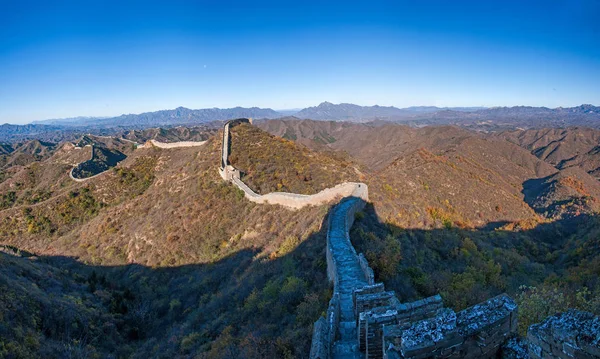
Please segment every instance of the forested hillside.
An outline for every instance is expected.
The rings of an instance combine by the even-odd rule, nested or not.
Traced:
[[[41,286],[21,306],[32,309],[32,319],[20,321],[18,328],[7,327],[4,345],[19,353],[43,352],[56,357],[81,351],[91,356],[172,357],[228,357],[233,351],[242,357],[304,357],[309,350],[313,322],[321,315],[331,294],[325,275],[324,234],[322,226],[328,207],[313,207],[294,212],[277,206],[259,205],[246,201],[240,191],[222,181],[217,170],[220,153],[220,135],[216,134],[202,147],[171,149],[146,148],[135,150],[120,164],[103,175],[82,183],[73,182],[68,176],[69,166],[57,167],[58,163],[76,162],[90,153],[67,145],[47,160],[24,167],[2,185],[10,190],[20,178],[31,178],[16,194],[18,199],[0,212],[0,233],[3,243],[36,253],[35,260],[4,255],[11,268],[22,265],[30,272],[58,271],[64,281],[73,283],[68,289],[50,288],[37,284],[45,277],[37,278],[17,270],[6,273],[5,289],[17,280],[30,287]],[[327,167],[321,168],[315,158],[327,158],[329,168],[343,168],[343,162],[303,149],[260,132],[248,134],[248,139],[269,148],[285,145],[287,150],[278,153],[283,164],[304,163],[316,178],[325,178],[319,185],[335,184],[336,177],[326,178]],[[43,299],[54,291],[80,322],[115,328],[102,338],[93,327],[77,336],[65,334],[62,328],[50,334],[34,324],[41,321],[66,321],[61,312],[36,310],[42,307],[54,308],[57,304]],[[47,188],[51,191],[33,204],[24,199],[23,192]],[[258,152],[234,152],[242,162],[251,163],[246,157]],[[94,304],[93,313],[77,302]],[[25,293],[11,291],[11,297],[19,298]],[[26,333],[32,340],[23,342],[21,333]]]
[[[25,357],[37,354],[49,357],[79,356],[98,357],[307,357],[314,322],[325,311],[332,292],[326,278],[324,223],[329,206],[309,207],[298,211],[246,201],[242,192],[222,180],[218,173],[222,133],[203,133],[179,129],[175,131],[137,133],[135,139],[177,136],[209,139],[203,146],[171,149],[139,148],[124,140],[96,137],[80,137],[78,145],[93,144],[126,151],[127,158],[100,176],[75,183],[68,175],[71,167],[89,158],[91,148],[62,143],[28,164],[6,166],[1,184],[0,236],[3,247],[0,291],[3,298],[0,316],[10,319],[0,327],[2,354]],[[371,203],[358,216],[350,236],[358,252],[364,252],[377,277],[404,302],[440,293],[448,306],[459,310],[505,291],[518,300],[522,335],[529,324],[571,306],[598,313],[600,304],[600,259],[597,240],[600,225],[597,215],[600,192],[598,181],[580,166],[561,167],[536,155],[534,149],[504,138],[448,127],[415,129],[391,124],[354,124],[287,120],[261,126],[286,138],[276,137],[246,124],[232,128],[231,163],[242,171],[242,179],[259,192],[284,191],[311,194],[344,181],[360,180],[368,184]]]

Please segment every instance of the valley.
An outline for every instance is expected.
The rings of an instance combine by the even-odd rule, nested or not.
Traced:
[[[0,359],[600,359],[600,0],[558,1],[54,1],[3,1],[0,11]]]
[[[57,357],[78,351],[93,356],[143,357],[155,352],[165,357],[270,357],[306,357],[311,349],[312,325],[325,311],[333,294],[327,280],[326,246],[327,216],[336,200],[291,211],[284,206],[248,201],[244,193],[219,177],[222,132],[215,129],[200,133],[182,127],[114,137],[86,135],[73,142],[54,144],[8,145],[2,170],[0,223],[2,282],[7,290],[0,311],[15,327],[0,327],[10,351]],[[261,195],[277,192],[312,195],[345,182],[363,182],[368,188],[368,204],[354,215],[356,220],[349,233],[352,243],[373,269],[374,278],[405,302],[440,294],[446,307],[459,311],[505,292],[519,304],[519,333],[525,336],[528,326],[569,307],[600,313],[600,284],[597,279],[600,257],[597,247],[599,184],[592,166],[595,130],[575,128],[558,131],[482,133],[452,126],[415,128],[397,124],[359,123],[282,119],[232,126],[229,160],[246,186]],[[100,176],[79,183],[68,177],[72,167],[89,159],[93,146],[127,155],[117,163],[106,161]],[[111,328],[102,340],[96,327],[77,333],[67,323],[80,327],[92,322]],[[11,309],[17,299],[31,317],[16,317]],[[563,164],[583,152],[587,159]],[[47,275],[58,278],[62,286],[52,286]],[[24,154],[31,157],[22,162],[12,160]],[[542,299],[546,310],[538,310]],[[552,145],[561,150],[545,150]]]

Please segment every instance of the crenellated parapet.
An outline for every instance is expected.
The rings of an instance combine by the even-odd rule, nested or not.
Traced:
[[[504,342],[516,334],[517,326],[517,306],[511,298],[504,294],[457,313],[448,308],[441,308],[428,318],[400,324],[383,326],[383,338],[384,358],[390,359],[409,358],[413,359],[436,358],[496,358],[501,352],[501,348]]]

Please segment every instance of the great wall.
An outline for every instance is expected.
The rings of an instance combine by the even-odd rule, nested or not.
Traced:
[[[195,147],[204,145],[207,141],[183,141],[167,143],[160,142],[152,139],[142,146],[137,147],[140,148],[151,148],[152,146],[163,149],[183,148],[188,147]]]
[[[284,206],[293,209],[298,209],[309,205],[318,206],[329,202],[333,200],[351,196],[360,198],[367,202],[368,198],[368,189],[365,183],[346,182],[312,195],[306,195],[283,192],[274,192],[262,195],[256,193],[241,181],[239,170],[230,165],[229,161],[230,143],[230,127],[243,123],[252,123],[247,119],[239,119],[226,122],[223,129],[223,135],[221,163],[219,170],[221,177],[225,180],[231,182],[244,192],[245,197],[251,202],[260,203],[266,203]]]
[[[78,163],[72,167],[70,171],[69,170],[69,175],[72,180],[76,182],[83,182],[89,179],[97,176],[101,174],[101,173],[97,174],[97,175],[86,178],[78,178],[74,177],[73,172],[73,171],[87,161],[92,161],[94,158],[94,150],[92,145],[86,145],[82,147],[74,146],[76,147],[72,147],[77,150],[80,150],[86,147],[90,147],[90,158],[87,160],[83,162]]]
[[[70,171],[69,170],[69,175],[72,180],[76,182],[84,182],[93,178],[95,178],[107,172],[108,171],[103,171],[94,175],[87,177],[83,178],[79,178],[74,176],[74,171],[78,169],[82,166],[89,162],[93,161],[95,157],[95,149],[94,145],[86,145],[83,147],[89,147],[91,148],[91,152],[90,159],[87,160],[79,163],[72,167]]]
[[[532,325],[525,340],[516,337],[518,305],[508,295],[502,294],[459,312],[444,307],[442,298],[438,295],[409,303],[401,303],[393,291],[386,291],[382,283],[375,283],[373,271],[362,254],[357,254],[350,241],[349,232],[357,212],[363,209],[368,199],[368,186],[362,183],[345,183],[311,196],[276,192],[263,195],[256,194],[240,180],[240,171],[229,164],[230,140],[230,128],[241,123],[252,123],[247,118],[225,122],[223,130],[222,154],[219,172],[223,179],[232,183],[242,190],[248,200],[258,203],[278,204],[294,210],[309,205],[319,205],[342,198],[331,210],[328,217],[326,258],[328,279],[333,283],[333,293],[326,314],[314,323],[309,359],[350,358],[423,359],[428,358],[504,358],[508,359],[575,358],[600,358],[600,318],[589,313],[573,310],[552,316],[539,324]]]
[[[163,149],[183,148],[192,147],[202,146],[208,141],[182,141],[170,143],[165,143],[157,141],[153,139],[149,140],[145,144],[140,146],[137,142],[122,138],[116,138],[128,142],[129,142],[136,146],[136,150],[139,149],[150,148],[155,147]],[[90,159],[83,162],[77,164],[70,169],[69,175],[72,180],[76,182],[84,182],[91,179],[99,176],[107,172],[108,170],[99,173],[89,177],[82,178],[78,178],[73,175],[73,171],[85,164],[86,162],[94,160],[95,154],[94,145],[86,145],[83,147],[74,147],[77,149],[81,149],[85,147],[91,147],[91,154]],[[96,137],[110,139],[114,139],[114,137],[106,136],[94,136]],[[92,136],[90,133],[88,136]]]

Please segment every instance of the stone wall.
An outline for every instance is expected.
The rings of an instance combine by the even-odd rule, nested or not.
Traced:
[[[353,303],[353,290],[374,283],[374,274],[363,255],[358,256],[349,239],[349,230],[354,221],[356,212],[363,209],[368,198],[368,187],[362,183],[344,183],[312,195],[307,195],[279,192],[260,195],[251,190],[240,178],[240,172],[231,165],[228,160],[231,146],[230,139],[230,128],[237,124],[250,121],[243,119],[225,122],[223,133],[221,163],[218,171],[223,179],[231,182],[244,192],[246,199],[256,203],[267,203],[280,205],[293,209],[298,209],[308,205],[321,205],[336,199],[340,202],[330,211],[327,222],[327,268],[328,278],[333,284],[334,289],[325,318],[320,318],[314,323],[310,358],[348,357],[350,353],[358,354],[356,342],[356,321]]]
[[[83,147],[89,147],[91,148],[91,152],[90,159],[87,160],[83,162],[79,163],[72,168],[71,169],[69,173],[70,178],[76,182],[83,182],[101,175],[107,171],[105,171],[89,177],[83,178],[78,178],[74,177],[73,172],[73,171],[81,166],[85,163],[93,160],[95,156],[95,147],[92,145],[86,145]],[[80,147],[76,147],[74,148],[78,148]]]
[[[385,326],[396,325],[406,329],[411,323],[428,318],[434,317],[443,307],[442,298],[438,295],[423,299],[410,303],[400,303],[393,292],[382,292],[380,293],[361,297],[357,297],[357,310],[363,309],[359,316],[359,341],[361,349],[365,350],[366,357],[375,358],[381,358],[383,355],[383,330]],[[361,306],[360,301],[369,303]]]
[[[527,337],[529,357],[533,359],[548,358],[562,358],[566,359],[579,358],[600,358],[600,317],[594,315],[590,313],[574,310],[569,311],[552,316],[541,323],[530,326]]]
[[[195,147],[204,145],[207,141],[182,141],[169,143],[165,143],[157,141],[153,139],[149,140],[151,141],[148,141],[151,145],[162,149],[182,148],[189,147]],[[142,148],[142,147],[146,148],[146,145],[137,148]]]
[[[311,348],[310,359],[318,358],[323,359],[335,356],[336,350],[353,351],[353,347],[345,347],[342,343],[354,343],[356,339],[355,331],[354,307],[352,295],[355,289],[364,287],[367,283],[363,275],[356,252],[349,239],[349,230],[353,224],[356,212],[364,208],[365,202],[357,197],[350,197],[343,200],[330,211],[327,222],[327,246],[326,253],[328,278],[333,284],[333,295],[329,305],[326,321],[328,330],[324,332],[318,330],[322,325],[322,318],[316,322],[314,332],[319,334],[314,338]]]
[[[364,274],[368,284],[371,285],[375,284],[374,277],[374,273],[372,269],[369,265],[368,262],[362,253],[360,253],[358,259],[359,259],[359,263]]]
[[[336,333],[338,329],[340,317],[340,308],[339,293],[334,293],[330,301],[326,315],[326,317],[321,317],[314,323],[313,330],[313,335],[311,344],[310,359],[325,359],[330,358],[332,354],[332,350],[336,337]]]
[[[233,174],[229,172],[234,168],[230,165],[228,160],[231,147],[230,136],[230,128],[236,125],[244,123],[251,123],[251,119],[240,118],[242,119],[237,119],[228,121],[224,124],[223,131],[221,163],[219,168],[219,172],[224,180],[230,180],[233,178]],[[237,173],[239,179],[239,170]]]
[[[293,209],[299,209],[311,205],[316,206],[324,204],[347,197],[358,197],[365,200],[368,199],[368,192],[364,183],[346,182],[324,190],[314,195],[306,195],[283,192],[272,192],[264,195],[260,195],[256,193],[240,180],[239,176],[239,172],[229,165],[230,168],[221,175],[224,176],[244,192],[245,198],[252,202],[263,204],[268,204],[279,205]]]
[[[79,163],[69,170],[69,175],[71,179],[77,182],[83,182],[94,178],[104,174],[108,172],[111,167],[109,167],[105,170],[94,175],[88,177],[82,178],[75,177],[75,170],[81,171],[82,167],[92,163],[97,156],[96,154],[98,150],[97,150],[96,146],[92,145],[86,145],[83,147],[91,147],[91,152],[90,159]],[[115,167],[127,157],[121,153],[122,157],[121,160],[115,163]]]
[[[324,190],[314,195],[306,195],[282,192],[274,192],[262,195],[256,193],[240,180],[240,171],[231,166],[228,160],[231,146],[230,131],[230,127],[243,123],[251,123],[246,119],[238,119],[226,122],[223,129],[223,135],[221,164],[219,170],[221,177],[225,180],[231,182],[244,192],[245,198],[255,203],[280,205],[292,209],[299,209],[311,205],[318,206],[332,201],[351,196],[361,198],[366,201],[368,200],[368,188],[365,183],[346,182]]]
[[[330,332],[327,320],[325,318],[321,317],[314,323],[313,330],[312,340],[310,353],[311,358],[318,359],[324,359],[329,358],[330,354],[330,349],[331,345],[328,333]]]
[[[457,313],[448,308],[438,309],[432,317],[407,324],[385,325],[382,331],[384,358],[389,359],[409,358],[413,359],[436,358],[495,358],[499,356],[503,343],[516,334],[517,326],[517,306],[511,298],[504,294]]]
[[[451,309],[443,307],[442,298],[438,295],[408,303],[401,303],[393,291],[385,291],[383,283],[375,283],[373,271],[363,254],[357,254],[349,239],[349,231],[354,221],[356,212],[362,210],[368,198],[368,187],[361,183],[344,183],[311,196],[278,192],[261,195],[257,194],[241,181],[239,171],[228,163],[230,147],[229,127],[248,120],[234,120],[226,123],[224,127],[221,163],[219,171],[224,180],[230,181],[243,191],[247,199],[254,202],[277,204],[294,209],[309,205],[317,205],[333,200],[344,198],[330,211],[327,222],[327,244],[326,253],[328,278],[333,284],[333,294],[325,317],[320,318],[314,323],[310,359],[349,358],[423,359],[428,358],[528,358],[600,358],[600,319],[589,313],[574,311],[548,318],[545,322],[531,327],[528,336],[529,344],[527,349],[522,340],[515,339],[517,327],[517,306],[511,298],[504,294],[456,313]]]

